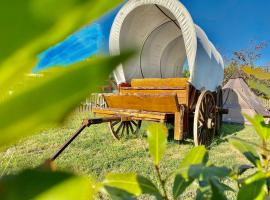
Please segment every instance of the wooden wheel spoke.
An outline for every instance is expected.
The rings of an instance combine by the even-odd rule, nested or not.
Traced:
[[[133,120],[130,122],[135,126],[137,127],[138,123],[137,123]]]
[[[129,122],[129,126],[131,130],[132,134],[134,134],[134,129],[131,122]]]
[[[199,113],[199,118],[202,119],[206,116],[203,116],[206,114],[202,111],[204,110],[200,110]]]
[[[214,112],[215,105],[214,102],[211,102],[209,106],[208,112],[210,113]]]
[[[215,126],[216,121],[215,114],[216,116],[215,109],[216,104],[215,99],[212,93],[208,91],[203,91],[205,92],[202,92],[197,102],[194,119],[194,137],[195,145],[209,145],[214,135],[215,131],[216,130],[212,127],[216,127]]]
[[[121,136],[124,136],[124,132],[126,127],[126,125],[123,121],[123,127],[121,132]]]
[[[119,127],[117,128],[116,133],[120,133],[119,132],[123,126],[124,124],[125,123],[121,123]]]
[[[205,123],[203,119],[201,118],[199,118],[198,121],[198,127],[200,127],[204,126]]]
[[[113,127],[121,122],[122,121],[115,121],[111,123]]]
[[[126,122],[126,129],[128,137],[130,132],[129,131],[129,122]]]
[[[109,127],[114,138],[118,140],[119,139],[122,137],[127,136],[129,136],[131,134],[136,134],[140,128],[141,126],[141,121],[114,121],[116,122],[111,122],[109,123]]]

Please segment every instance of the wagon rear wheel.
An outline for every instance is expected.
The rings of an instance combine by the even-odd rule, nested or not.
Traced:
[[[196,107],[195,111],[193,133],[194,131],[194,142],[196,146],[201,145],[209,146],[215,134],[216,126],[216,106],[215,99],[212,93],[208,91],[203,91],[199,97]]]
[[[218,108],[219,108],[220,111],[223,107],[223,96],[222,89],[220,86],[217,91],[217,100],[216,98],[217,103],[216,103]],[[222,114],[221,112],[217,112],[216,115],[216,134],[219,134],[220,132],[220,130],[222,126]]]
[[[114,139],[119,140],[124,137],[128,137],[129,135],[133,135],[137,134],[141,126],[141,121],[139,120],[123,121],[119,120],[121,121],[117,121],[109,122],[109,127],[112,135]]]

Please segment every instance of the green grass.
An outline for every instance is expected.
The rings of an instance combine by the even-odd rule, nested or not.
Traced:
[[[63,153],[56,163],[61,170],[74,171],[79,174],[84,175],[91,175],[101,181],[107,172],[136,172],[140,174],[151,178],[156,184],[156,177],[153,171],[151,158],[149,159],[147,151],[147,146],[145,137],[133,138],[120,141],[113,140],[109,132],[106,124],[91,127],[81,134],[77,140]],[[83,118],[90,117],[88,114],[73,114],[63,128],[58,128],[43,130],[39,134],[20,142],[20,143],[0,153],[0,175],[15,173],[26,168],[31,168],[36,167],[56,151],[59,145],[63,144],[66,139],[79,127]],[[219,166],[224,165],[231,167],[235,165],[247,164],[249,162],[232,147],[228,144],[224,138],[228,137],[232,134],[243,139],[254,142],[259,141],[252,127],[243,127],[236,125],[224,125],[222,132],[223,137],[217,138],[210,152],[210,161],[214,164]],[[174,142],[169,142],[167,151],[161,165],[162,175],[168,175],[171,171],[175,170],[184,156],[193,146],[192,141],[188,141],[180,145]],[[194,197],[195,191],[191,187],[185,194],[185,198]],[[143,134],[148,124],[144,123],[140,133]]]
[[[257,90],[262,93],[268,98],[270,98],[270,89],[267,85],[257,82],[253,80],[248,80],[248,84],[250,88],[251,87],[253,89]]]

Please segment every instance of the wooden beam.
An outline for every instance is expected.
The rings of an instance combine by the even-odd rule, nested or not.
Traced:
[[[183,140],[184,136],[184,118],[185,110],[184,106],[181,106],[180,111],[181,112],[176,112],[174,116],[175,116],[174,129],[174,140],[178,141]]]
[[[161,87],[121,87],[121,90],[155,90],[153,91],[158,90],[178,90],[176,91],[181,90],[186,90],[186,86],[178,87],[163,87],[159,86]]]
[[[188,83],[188,78],[148,78],[146,79],[133,79],[131,82],[131,86],[134,87],[186,87],[187,81]]]
[[[115,108],[128,109],[144,111],[160,112],[167,113],[173,113],[179,111],[179,107],[177,95],[175,94],[166,95],[160,94],[112,94],[108,95],[103,95],[106,100],[107,104],[109,108]]]
[[[166,119],[173,117],[173,113],[168,113],[154,112],[150,112],[134,110],[121,109],[105,108],[95,108],[97,107],[93,108],[93,113],[98,115],[101,116],[126,116],[130,117],[134,120],[142,120],[151,121],[164,122],[168,120]]]

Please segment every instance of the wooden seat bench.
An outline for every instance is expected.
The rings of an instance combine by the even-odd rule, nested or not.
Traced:
[[[174,113],[179,111],[179,106],[177,96],[176,94],[140,94],[137,93],[133,94],[114,94],[104,95],[104,98],[109,108],[127,109],[145,111],[153,112]]]
[[[147,79],[133,79],[131,83],[130,87],[126,87],[126,85],[123,85],[125,86],[119,88],[120,94],[150,94],[163,95],[170,94],[170,95],[174,94],[177,96],[178,102],[178,103],[183,105],[187,105],[188,101],[188,79],[186,78],[176,78],[158,79],[154,79],[151,78]]]
[[[174,119],[174,139],[179,140],[183,139],[184,131],[187,131],[184,127],[184,117],[186,113],[186,109],[188,102],[188,79],[184,78],[171,78],[167,79],[133,79],[130,84],[124,84],[119,86],[119,93],[115,94],[109,94],[103,95],[108,108],[93,108],[93,113],[104,116],[119,116],[124,117],[121,119],[143,120],[161,122],[166,122],[170,119]]]

